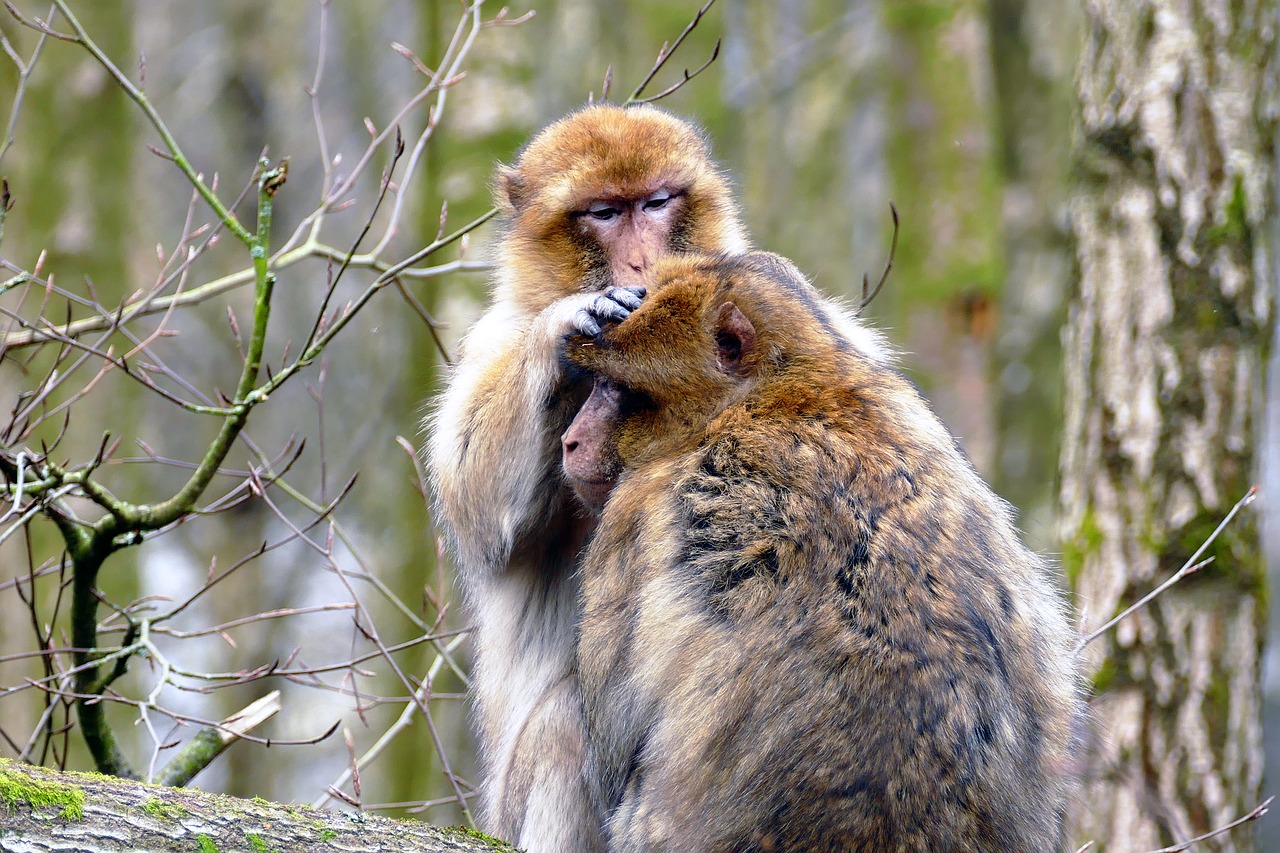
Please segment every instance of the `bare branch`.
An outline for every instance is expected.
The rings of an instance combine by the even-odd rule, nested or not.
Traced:
[[[154,780],[159,785],[175,787],[184,786],[215,759],[235,740],[246,737],[250,732],[282,710],[281,693],[275,689],[217,725],[205,727],[172,758]]]
[[[682,79],[655,95],[645,98],[636,98],[631,101],[637,103],[651,103],[662,99],[672,94],[708,68],[718,57],[721,46],[721,40],[717,39],[710,57],[700,66],[692,71],[685,69],[682,73]]]
[[[6,154],[14,141],[18,120],[24,100],[31,72],[39,60],[48,37],[47,33],[41,32],[29,59],[24,62],[6,37],[0,33],[0,46],[18,68],[18,81],[3,138],[0,142],[0,163],[2,163]],[[22,18],[10,2],[6,0],[5,5],[9,12],[21,22]],[[8,206],[8,191],[5,187],[5,204],[0,205],[0,225],[4,213]],[[51,8],[46,20],[53,20],[55,9]],[[0,239],[4,232],[0,226]]]
[[[1244,824],[1258,819],[1268,813],[1269,807],[1276,797],[1272,796],[1268,798],[1242,817],[1210,832],[1178,844],[1150,852],[1153,853],[1181,853],[1192,848],[1196,844],[1224,834]]]
[[[868,293],[868,279],[865,273],[863,277],[862,296],[855,312],[860,314],[876,297],[880,292],[888,277],[895,259],[899,233],[899,217],[895,205],[890,201],[890,206],[893,228],[889,256],[882,274],[874,290]]]
[[[708,0],[697,12],[692,20],[670,46],[664,43],[653,66],[640,83],[627,99],[626,103],[641,102],[641,96],[646,88],[688,36],[697,26],[703,17],[714,4],[715,0]],[[706,68],[719,52],[719,39],[711,59],[691,75],[686,69],[685,78],[681,83],[658,96],[646,100],[655,100],[668,94],[678,88],[702,70]]]
[[[1091,642],[1108,631],[1125,618],[1148,604],[1158,596],[1184,578],[1194,573],[1210,563],[1212,559],[1196,562],[1237,514],[1242,509],[1253,502],[1259,491],[1259,486],[1255,485],[1235,504],[1220,523],[1174,575],[1132,605],[1079,641],[1073,652],[1077,655]]]

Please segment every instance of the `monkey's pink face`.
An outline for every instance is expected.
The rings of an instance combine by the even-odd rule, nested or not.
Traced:
[[[603,377],[597,377],[589,396],[562,437],[562,465],[567,478],[584,506],[596,514],[602,510],[621,472],[622,467],[614,439],[622,414],[624,390]]]
[[[661,188],[638,199],[602,198],[590,203],[587,208],[574,214],[578,226],[601,246],[607,259],[613,284],[622,287],[642,285],[646,283],[649,270],[656,261],[671,252],[671,239],[685,211],[686,201],[684,194],[676,190]]]

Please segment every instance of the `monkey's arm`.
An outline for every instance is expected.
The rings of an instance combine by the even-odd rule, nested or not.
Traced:
[[[554,406],[563,378],[558,362],[558,342],[576,307],[563,300],[530,319],[512,316],[511,306],[499,302],[467,334],[462,355],[430,420],[430,468],[441,519],[450,533],[464,574],[495,574],[507,565],[519,534],[548,517],[558,489],[552,481],[556,462],[555,443],[563,416]]]
[[[559,473],[559,438],[584,397],[586,388],[574,389],[562,366],[563,342],[566,334],[597,331],[602,323],[623,318],[640,303],[643,289],[611,288],[603,293],[577,294],[561,299],[532,317],[522,317],[509,301],[500,300],[481,318],[465,338],[462,357],[430,419],[429,465],[440,514],[452,538],[463,573],[498,573],[510,563],[513,551],[527,533],[543,529],[569,498]]]
[[[576,677],[569,675],[549,689],[528,716],[500,782],[502,797],[495,802],[495,813],[490,818],[491,830],[524,850],[551,853],[604,853],[603,819],[593,806],[584,771],[587,748],[580,693]]]

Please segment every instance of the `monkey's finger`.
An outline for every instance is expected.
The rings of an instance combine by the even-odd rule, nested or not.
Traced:
[[[601,326],[587,309],[579,309],[573,316],[573,321],[574,328],[582,334],[593,337],[599,335],[601,330]]]
[[[643,298],[646,294],[646,289],[640,285],[630,287],[615,287],[606,292],[606,297],[633,311],[640,307]]]
[[[626,319],[638,304],[633,307],[628,307],[614,300],[610,294],[596,298],[590,309],[590,313],[599,319],[606,321],[621,321]]]

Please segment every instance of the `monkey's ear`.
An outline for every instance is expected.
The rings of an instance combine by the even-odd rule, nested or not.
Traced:
[[[722,372],[735,375],[745,375],[749,369],[746,362],[756,344],[756,330],[750,321],[732,301],[722,304],[717,313],[715,338],[717,347],[717,365]]]
[[[498,206],[504,214],[509,216],[519,212],[526,200],[527,187],[524,178],[516,168],[503,165],[499,165],[496,174],[495,181]]]

